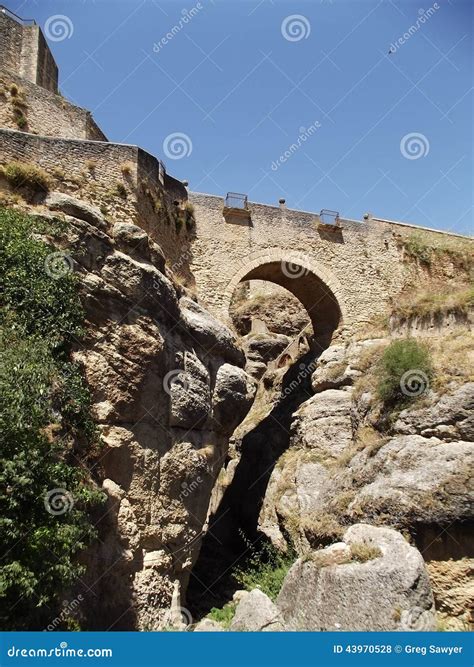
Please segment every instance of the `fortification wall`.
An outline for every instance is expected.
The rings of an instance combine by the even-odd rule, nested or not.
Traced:
[[[403,260],[403,251],[400,246],[400,237],[407,236],[419,228],[374,220],[361,222],[342,220],[340,228],[319,225],[319,217],[315,214],[253,203],[249,203],[251,223],[239,219],[229,222],[223,216],[223,198],[191,192],[190,199],[195,208],[196,226],[196,238],[191,269],[195,275],[197,289],[201,299],[214,315],[228,319],[228,305],[231,294],[238,282],[250,268],[272,262],[295,262],[295,267],[288,267],[290,276],[285,287],[291,290],[292,280],[298,280],[298,263],[302,262],[322,279],[338,300],[343,316],[343,331],[353,334],[360,330],[377,315],[383,313],[391,299],[401,291],[409,278],[410,267]],[[429,237],[439,240],[439,232],[423,231]]]
[[[58,69],[42,32],[36,24],[26,25],[22,24],[19,18],[15,18],[6,11],[0,11],[0,42],[2,46],[0,53],[0,67],[8,70],[52,92],[57,92],[58,74]]]
[[[0,69],[0,126],[15,129],[19,129],[44,136],[87,139],[102,141],[107,141],[106,137],[94,121],[89,111],[71,104],[66,99],[4,69]],[[14,85],[18,91],[14,96],[10,91]],[[19,120],[23,116],[26,124],[19,125]]]
[[[136,146],[93,141],[49,138],[11,130],[0,130],[0,164],[16,161],[38,165],[52,177],[53,190],[66,193],[101,208],[108,219],[112,222],[122,221],[134,223],[145,229],[162,248],[170,264],[178,267],[183,275],[188,274],[190,236],[184,228],[177,229],[167,214],[173,197],[179,192],[181,201],[187,198],[187,191],[180,182],[168,176],[166,181],[173,186],[170,194],[166,189],[163,167],[157,159]]]

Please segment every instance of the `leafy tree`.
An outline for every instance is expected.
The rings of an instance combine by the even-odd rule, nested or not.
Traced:
[[[0,208],[0,275],[2,311],[0,318],[0,351],[2,362],[0,369],[0,459],[0,541],[3,551],[0,563],[0,623],[2,629],[32,629],[44,627],[55,616],[61,594],[82,573],[76,555],[95,536],[87,510],[102,497],[92,483],[88,469],[79,459],[77,446],[91,448],[97,440],[96,431],[90,415],[90,397],[76,365],[69,360],[73,338],[81,334],[83,313],[78,294],[76,276],[67,270],[59,279],[46,270],[48,259],[55,250],[36,235],[42,230],[38,219]]]

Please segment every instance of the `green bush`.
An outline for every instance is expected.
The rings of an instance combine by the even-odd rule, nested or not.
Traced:
[[[225,629],[229,628],[236,611],[236,603],[230,602],[226,604],[221,609],[213,607],[206,617],[217,622],[221,624]]]
[[[91,481],[87,468],[77,462],[78,448],[92,448],[97,442],[96,430],[90,415],[90,397],[77,367],[69,358],[73,336],[80,335],[83,315],[74,274],[69,273],[56,280],[45,271],[45,259],[55,250],[31,235],[39,230],[39,221],[0,207],[0,282],[3,286],[0,325],[0,352],[2,359],[0,374],[0,540],[4,557],[0,564],[0,626],[4,629],[41,629],[56,615],[62,593],[83,570],[77,562],[77,554],[92,538],[94,533],[89,516],[89,509],[102,497]],[[48,492],[59,489],[65,491],[49,497]]]
[[[236,569],[234,573],[235,579],[245,587],[249,591],[253,589],[258,588],[274,601],[279,593],[285,577],[289,569],[297,557],[293,549],[289,549],[287,553],[283,553],[279,551],[270,543],[265,543],[256,548],[251,548],[249,557],[241,568]]]
[[[378,378],[377,387],[378,396],[384,403],[393,405],[406,403],[421,396],[428,387],[433,375],[433,370],[430,353],[427,347],[413,338],[394,340],[384,351],[375,370]]]

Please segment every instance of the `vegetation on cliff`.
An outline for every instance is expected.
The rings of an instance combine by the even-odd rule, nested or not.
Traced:
[[[46,231],[38,220],[0,207],[0,268],[2,310],[0,320],[0,346],[3,361],[0,376],[2,402],[0,412],[1,441],[0,446],[0,538],[8,558],[0,564],[0,622],[2,629],[42,628],[53,620],[62,594],[81,572],[75,556],[94,535],[87,509],[100,499],[83,461],[97,437],[90,413],[90,398],[77,367],[70,359],[71,346],[75,338],[81,335],[83,314],[78,294],[76,277],[68,268],[62,255],[38,237]]]

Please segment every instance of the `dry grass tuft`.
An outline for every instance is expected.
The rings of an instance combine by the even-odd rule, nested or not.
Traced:
[[[382,556],[382,553],[379,547],[363,542],[358,543],[354,543],[350,545],[352,557],[352,559],[358,562],[363,563],[377,558]]]

